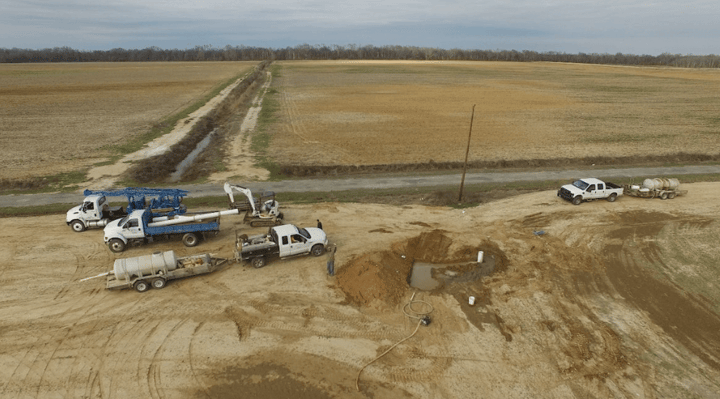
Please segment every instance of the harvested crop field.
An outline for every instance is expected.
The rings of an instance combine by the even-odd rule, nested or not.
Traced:
[[[0,219],[0,321],[0,398],[82,397],[97,398],[504,398],[717,398],[720,391],[720,299],[719,286],[720,186],[716,183],[687,184],[688,195],[665,201],[628,197],[573,206],[546,190],[462,210],[440,207],[328,203],[285,207],[286,218],[299,225],[313,225],[319,217],[332,243],[337,245],[336,277],[326,276],[327,255],[272,261],[262,269],[231,263],[211,274],[170,281],[167,287],[144,292],[106,290],[104,279],[78,281],[111,269],[114,259],[173,249],[181,256],[208,252],[230,258],[236,230],[251,234],[265,231],[246,227],[238,216],[224,217],[220,234],[190,249],[177,242],[156,242],[115,255],[103,243],[100,229],[75,234],[54,216]],[[408,285],[414,262],[434,263],[439,286],[428,291]],[[403,313],[413,297],[412,313],[428,313],[431,323],[425,327]],[[483,264],[473,263],[479,251],[485,251]],[[482,270],[492,260],[492,270]]]
[[[36,64],[0,64],[0,162],[4,165],[0,172],[0,179],[51,175],[85,168],[95,163],[105,161],[111,154],[109,146],[122,144],[150,130],[153,125],[191,105],[230,79],[250,71],[256,62],[141,62],[135,63],[70,63]]]
[[[586,65],[550,63],[355,61],[278,62],[273,98],[278,103],[277,120],[269,129],[273,138],[269,153],[280,165],[385,165],[436,162],[462,162],[465,157],[472,105],[476,104],[470,153],[470,161],[504,161],[536,159],[638,156],[684,153],[697,154],[716,154],[720,145],[720,118],[716,115],[720,105],[720,72],[716,70]]]

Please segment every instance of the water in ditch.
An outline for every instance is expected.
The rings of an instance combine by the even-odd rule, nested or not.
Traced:
[[[198,143],[193,151],[182,161],[178,165],[175,170],[170,176],[170,182],[178,182],[182,177],[187,170],[194,162],[197,157],[208,145],[212,137],[215,133],[216,129],[208,134],[205,138]]]

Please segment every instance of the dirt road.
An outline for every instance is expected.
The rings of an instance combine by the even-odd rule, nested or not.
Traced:
[[[141,294],[134,291],[106,291],[103,280],[77,281],[107,271],[115,258],[173,249],[180,255],[205,252],[230,257],[236,229],[252,233],[236,219],[224,218],[220,235],[190,250],[177,242],[159,242],[114,255],[103,245],[101,230],[72,233],[60,216],[0,219],[0,371],[0,398],[86,397],[91,398],[403,398],[487,397],[492,398],[605,398],[718,397],[720,386],[720,273],[716,267],[720,258],[720,183],[687,184],[688,196],[666,201],[622,197],[616,203],[595,202],[574,206],[557,199],[554,192],[540,192],[507,199],[464,210],[418,206],[393,206],[329,203],[287,208],[286,220],[301,225],[314,225],[318,217],[337,248],[335,277],[326,276],[326,256],[276,261],[261,269],[231,264],[213,274],[170,282],[166,288]],[[359,369],[416,330],[417,320],[406,317],[402,310],[416,291],[416,298],[432,306],[430,326],[420,326],[415,335],[363,370],[356,390]],[[407,283],[413,261],[445,265],[433,271],[443,285],[430,291],[414,290]],[[488,262],[473,265],[480,249]],[[478,299],[473,307],[467,302],[470,295]],[[414,309],[430,310],[417,303]]]
[[[442,174],[435,175],[395,176],[362,178],[356,177],[337,179],[304,179],[268,182],[240,182],[233,180],[231,182],[245,186],[255,192],[267,190],[278,192],[327,192],[348,190],[406,188],[460,185],[461,174]],[[661,176],[681,177],[690,174],[720,174],[720,166],[712,165],[690,165],[692,166],[627,168],[583,170],[503,172],[468,173],[465,181],[466,187],[475,184],[500,183],[527,181],[570,180],[590,175],[610,179],[620,177],[637,177],[639,183],[648,176]],[[0,195],[0,207],[14,207],[44,205],[60,203],[80,203],[83,198],[82,191],[75,193],[56,193]],[[222,182],[190,185],[178,185],[173,187],[190,191],[189,197],[223,196]]]

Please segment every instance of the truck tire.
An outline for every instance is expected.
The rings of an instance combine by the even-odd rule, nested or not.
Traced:
[[[110,240],[109,239],[108,245],[109,249],[113,252],[120,253],[118,252],[122,252],[125,250],[126,244],[120,239],[115,238]]]
[[[671,192],[669,193],[668,194],[668,199],[674,199],[676,195],[676,193],[675,192]]]
[[[154,278],[151,283],[153,288],[157,289],[161,289],[165,287],[166,285],[166,280],[163,278]]]
[[[200,241],[198,235],[194,233],[187,233],[183,236],[182,240],[183,244],[188,247],[193,247],[197,245],[198,245],[199,241]]]
[[[79,220],[73,220],[70,225],[73,231],[78,232],[83,232],[86,228],[84,224],[84,223]]]
[[[615,202],[617,198],[617,194],[614,193],[610,195],[607,199],[607,201],[611,202]]]
[[[257,257],[252,259],[252,263],[253,267],[258,268],[262,268],[264,265],[265,267],[265,261],[264,257]]]
[[[150,285],[144,280],[138,280],[140,281],[136,281],[134,285],[134,289],[139,292],[144,292],[149,290],[150,289]]]
[[[324,253],[325,249],[322,245],[318,244],[314,246],[313,246],[311,250],[312,255],[316,256],[320,256]]]
[[[582,197],[580,196],[575,196],[574,198],[573,196],[572,203],[574,205],[580,205],[580,204],[582,201]]]
[[[660,195],[660,199],[662,200],[666,200],[668,197],[668,193],[666,192],[662,192]]]

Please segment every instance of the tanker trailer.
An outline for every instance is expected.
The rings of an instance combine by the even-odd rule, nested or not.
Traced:
[[[631,196],[645,198],[659,198],[663,200],[669,199],[673,199],[678,196],[687,194],[687,190],[680,190],[680,183],[678,179],[674,178],[649,178],[644,180],[642,185],[625,185],[624,188],[625,194]]]
[[[144,292],[152,288],[162,289],[170,280],[214,272],[222,265],[226,263],[227,259],[213,257],[209,254],[194,255],[183,257],[176,257],[174,250],[164,252],[156,252],[151,255],[147,255],[115,260],[112,271],[80,280],[83,281],[99,277],[107,276],[107,289],[116,289],[133,288],[140,292]]]

